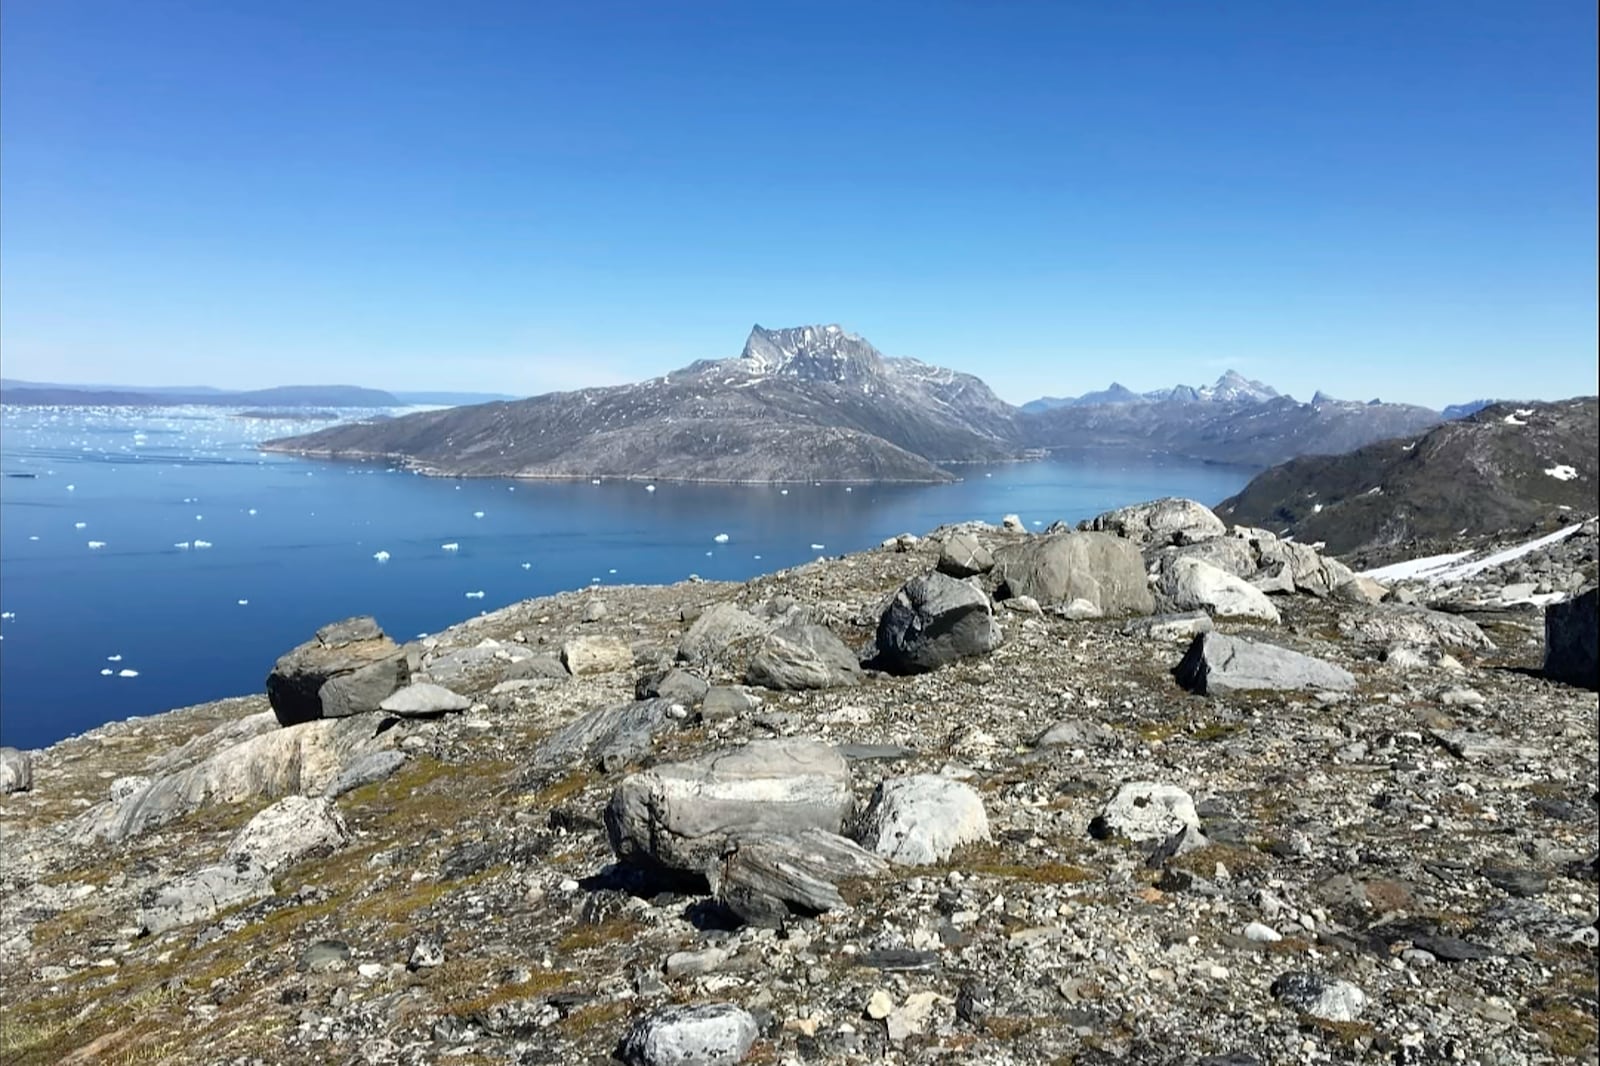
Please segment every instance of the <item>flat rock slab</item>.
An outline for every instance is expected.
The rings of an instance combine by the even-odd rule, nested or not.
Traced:
[[[1494,644],[1475,623],[1468,619],[1418,606],[1385,603],[1367,608],[1359,613],[1339,619],[1338,628],[1346,638],[1368,643],[1388,646],[1397,642],[1426,648],[1439,645],[1472,649],[1494,649]]]
[[[1176,669],[1177,680],[1186,688],[1201,694],[1211,695],[1253,691],[1313,689],[1343,691],[1355,688],[1355,677],[1342,668],[1311,656],[1274,645],[1210,631],[1196,638]]]
[[[1046,534],[1000,548],[995,554],[995,571],[1005,597],[1028,595],[1046,607],[1084,599],[1099,609],[1103,616],[1148,615],[1155,610],[1143,559],[1134,543],[1103,532]]]
[[[561,661],[572,675],[577,676],[606,673],[632,669],[634,658],[630,645],[619,637],[603,635],[575,637],[565,642],[561,649]]]
[[[1430,732],[1433,737],[1455,756],[1469,762],[1492,761],[1507,761],[1548,758],[1549,749],[1502,737],[1460,729],[1437,729]]]
[[[1192,795],[1177,786],[1150,781],[1138,781],[1122,785],[1090,827],[1091,834],[1102,839],[1121,836],[1135,842],[1165,841],[1182,830],[1199,831],[1200,822]]]
[[[1209,613],[1203,610],[1197,610],[1178,613],[1168,613],[1130,620],[1123,628],[1123,634],[1155,640],[1189,640],[1198,635],[1215,629],[1215,624]]]
[[[924,865],[945,861],[956,847],[989,839],[989,825],[980,795],[971,786],[937,775],[925,774],[880,781],[862,818],[859,838],[864,846],[883,858],[905,865]]]
[[[862,678],[862,669],[853,652],[830,630],[821,625],[795,622],[780,627],[766,636],[751,659],[746,672],[746,680],[749,684],[777,690],[823,689],[858,685]]]
[[[740,839],[708,872],[712,891],[731,911],[748,921],[745,907],[753,897],[777,901],[793,912],[816,914],[846,907],[836,883],[845,879],[883,876],[888,870],[888,863],[845,837],[820,830],[808,830],[799,834]],[[773,907],[762,906],[756,910],[760,914],[773,913]]]
[[[758,1034],[758,1023],[750,1013],[732,1004],[665,1007],[641,1018],[630,1027],[619,1044],[616,1055],[629,1066],[732,1066],[747,1055]]]
[[[328,784],[322,794],[327,798],[333,799],[362,786],[387,779],[405,763],[407,756],[397,749],[387,749],[368,753],[356,758]]]
[[[283,798],[260,811],[238,832],[225,853],[226,858],[233,860],[248,859],[269,872],[313,852],[336,850],[348,842],[350,834],[337,807],[327,798],[295,795]]]
[[[673,721],[674,700],[654,698],[600,709],[582,715],[542,742],[535,751],[531,763],[536,771],[581,763],[606,769],[622,765],[650,753],[654,736]]]
[[[417,682],[399,689],[380,702],[379,707],[382,711],[404,717],[429,717],[451,712],[465,711],[472,705],[469,699],[443,686],[427,682]]]
[[[737,840],[797,834],[813,828],[837,834],[853,805],[848,764],[833,747],[809,740],[756,740],[745,745],[684,762],[661,765],[623,778],[604,812],[608,835],[614,853],[623,861],[699,875]]]
[[[143,932],[152,935],[209,918],[226,908],[264,898],[273,894],[268,871],[246,858],[234,861],[204,868],[179,878],[154,892],[136,914],[136,923]]]

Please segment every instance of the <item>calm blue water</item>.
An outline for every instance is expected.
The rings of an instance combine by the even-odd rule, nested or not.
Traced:
[[[74,409],[0,408],[0,473],[37,475],[0,480],[0,742],[37,747],[106,722],[260,689],[274,658],[330,620],[369,612],[400,641],[526,598],[589,585],[743,578],[831,554],[863,549],[899,532],[924,533],[943,523],[1018,513],[1033,526],[1078,519],[1130,502],[1177,493],[1213,504],[1242,487],[1250,471],[1211,466],[1084,459],[963,468],[964,482],[942,486],[714,486],[661,483],[653,493],[637,482],[526,482],[431,479],[370,466],[334,464],[261,454],[254,442],[326,424],[253,421],[210,408]]]

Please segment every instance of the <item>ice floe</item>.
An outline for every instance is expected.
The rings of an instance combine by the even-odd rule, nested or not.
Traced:
[[[372,558],[381,563],[389,561],[391,557],[390,553],[385,550],[379,550],[373,554]]]
[[[86,543],[91,550],[96,550],[104,548],[106,546],[106,542],[97,540],[91,540]]]
[[[120,662],[123,657],[121,654],[114,654],[106,657],[107,661],[112,662]]]
[[[236,601],[237,605],[242,606],[246,606],[249,604],[249,600],[246,598],[241,598]]]
[[[208,549],[213,546],[212,542],[204,540],[196,539],[192,542],[194,549],[199,550]]]
[[[139,671],[125,668],[120,670],[119,669],[117,676],[124,678],[133,678],[139,676]]]
[[[74,528],[80,530],[86,528],[87,523],[82,521],[74,522]]]
[[[728,543],[730,539],[729,535],[726,533],[719,533],[712,538],[718,544]]]
[[[485,512],[480,510],[473,513],[473,518],[481,519],[485,516]]]
[[[647,484],[645,487],[645,491],[654,493],[656,490],[656,486],[653,484]]]
[[[819,543],[812,543],[809,548],[814,551],[820,551],[825,549],[825,544]]]
[[[112,676],[115,672],[109,668],[102,668],[99,672],[101,676]]]
[[[479,599],[483,599],[486,593],[482,590],[478,590],[476,591],[470,591],[465,593],[465,598]]]
[[[527,570],[531,569],[531,562],[522,562],[520,565],[522,569]]]
[[[456,542],[449,542],[441,545],[441,550],[448,552],[455,552],[459,551],[460,545]]]
[[[191,548],[191,544],[188,540],[183,542],[175,542],[173,546],[179,550],[188,550]]]

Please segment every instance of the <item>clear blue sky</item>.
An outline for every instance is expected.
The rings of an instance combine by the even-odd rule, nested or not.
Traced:
[[[0,367],[8,377],[87,382],[245,386],[315,382],[527,393],[648,377],[698,358],[737,355],[749,327],[837,321],[883,349],[978,373],[1012,402],[1122,382],[1136,388],[1209,380],[1229,366],[1289,391],[1443,404],[1483,395],[1551,398],[1596,390],[1596,6],[1593,0],[1286,3],[921,3],[287,2],[6,0],[0,20]]]

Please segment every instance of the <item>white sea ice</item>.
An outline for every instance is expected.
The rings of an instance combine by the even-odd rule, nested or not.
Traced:
[[[728,534],[724,533],[716,534],[713,539],[715,542],[720,544],[728,542],[730,538]]]
[[[441,544],[441,550],[448,552],[459,552],[460,544],[455,542]]]
[[[381,563],[386,562],[391,558],[390,553],[385,550],[379,550],[373,554],[373,559]]]
[[[196,550],[208,549],[213,546],[212,542],[197,539],[192,542],[193,546]]]
[[[473,516],[478,519],[482,519],[486,514],[482,510],[473,512]]]
[[[86,528],[87,523],[82,521],[74,522],[74,528],[80,530]]]
[[[139,676],[139,671],[125,668],[117,672],[117,676],[125,678],[131,678]]]
[[[653,484],[649,484],[644,487],[647,492],[655,492],[657,487]]]
[[[108,662],[120,662],[123,658],[121,654],[114,654],[106,657]]]
[[[191,548],[191,543],[187,541],[179,542],[174,543],[174,548],[181,550],[187,550]]]
[[[522,562],[520,565],[522,569],[527,570],[531,569],[531,562]]]
[[[809,548],[814,551],[820,551],[825,549],[825,544],[819,543],[812,543]]]
[[[104,548],[107,542],[95,540],[91,540],[86,543],[88,547],[93,550]]]
[[[483,599],[485,596],[485,592],[481,590],[471,591],[465,593],[466,598],[479,599]]]
[[[115,672],[109,668],[103,668],[99,671],[101,676],[112,676]]]
[[[242,598],[236,601],[238,606],[245,606],[249,604],[249,600]]]

